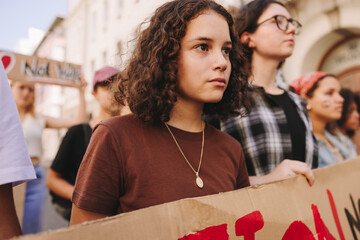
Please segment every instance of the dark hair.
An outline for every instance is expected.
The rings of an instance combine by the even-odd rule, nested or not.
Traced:
[[[356,91],[358,92],[354,92],[354,100],[357,106],[357,109],[360,114],[360,92]]]
[[[312,98],[315,91],[318,87],[320,82],[322,82],[320,81],[327,77],[332,77],[337,79],[337,77],[335,75],[331,74],[327,74],[323,76],[318,79],[314,84],[308,91],[306,94],[309,98]]]
[[[336,121],[339,127],[343,126],[346,122],[348,117],[351,112],[352,103],[354,103],[355,102],[354,97],[354,93],[349,89],[343,88],[342,90],[341,88],[340,94],[343,98],[344,100],[343,105],[341,118],[340,119]]]
[[[257,28],[258,20],[263,13],[269,6],[271,4],[278,4],[286,8],[284,4],[278,1],[272,0],[254,0],[240,8],[237,12],[234,17],[235,23],[235,29],[239,38],[241,38],[241,35],[245,32],[254,33]],[[253,50],[248,46],[248,43],[241,43],[241,47],[245,50],[243,50],[246,56],[249,60],[249,64],[248,68],[250,68],[252,57]],[[281,68],[281,65],[277,66]]]
[[[357,110],[359,114],[360,112],[360,93],[358,90],[357,92],[353,92],[354,96],[354,102],[355,102],[357,106]],[[349,130],[348,129],[347,134],[349,137],[353,137],[355,135],[355,131],[351,130]]]
[[[353,103],[355,103],[357,107],[356,108],[357,111],[359,111],[360,104],[359,100],[360,100],[358,95],[349,89],[345,88],[341,89],[340,93],[344,100],[343,105],[342,114],[340,119],[336,121],[337,125],[337,126],[342,127],[346,122],[349,116],[352,112],[353,111],[352,106]],[[355,131],[353,130],[346,130],[347,135],[351,137],[355,134]]]
[[[153,123],[161,121],[168,122],[170,113],[177,99],[177,85],[178,57],[181,46],[180,41],[185,35],[188,22],[199,15],[203,12],[209,10],[214,11],[224,17],[229,26],[230,37],[232,42],[232,50],[230,54],[230,58],[232,70],[230,77],[228,86],[224,93],[222,100],[217,103],[205,103],[203,113],[207,115],[216,115],[222,118],[232,115],[247,113],[249,105],[246,95],[248,85],[247,80],[249,73],[243,69],[246,59],[238,46],[238,41],[233,29],[233,21],[231,15],[220,5],[210,0],[176,0],[166,3],[157,9],[151,19],[148,27],[139,34],[137,43],[127,68],[128,76],[128,81],[122,81],[118,88],[116,98],[121,101],[121,97],[126,97],[127,102],[132,112],[144,121]],[[245,107],[245,112],[239,112],[240,107]]]

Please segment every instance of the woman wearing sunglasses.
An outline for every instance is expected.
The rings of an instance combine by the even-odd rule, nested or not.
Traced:
[[[252,74],[249,80],[251,87],[249,94],[252,105],[251,113],[246,118],[235,117],[221,123],[221,129],[236,138],[242,145],[246,160],[249,176],[263,176],[263,178],[250,178],[251,185],[263,183],[267,173],[285,171],[290,176],[302,173],[309,179],[311,172],[310,168],[314,168],[318,166],[316,141],[312,133],[312,126],[307,113],[305,101],[295,94],[280,88],[276,85],[276,77],[277,71],[285,59],[291,56],[294,48],[295,38],[301,31],[301,24],[292,18],[283,4],[272,0],[254,0],[240,9],[235,17],[235,26],[243,48],[248,57]]]

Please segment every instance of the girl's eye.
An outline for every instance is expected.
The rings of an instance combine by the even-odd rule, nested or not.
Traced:
[[[201,44],[197,46],[196,45],[196,49],[200,50],[201,51],[208,51],[208,45],[206,44]]]
[[[231,48],[224,48],[222,51],[224,55],[229,55],[231,51]]]
[[[331,95],[329,96],[333,95],[334,92],[331,90],[329,90],[324,93],[327,95]]]

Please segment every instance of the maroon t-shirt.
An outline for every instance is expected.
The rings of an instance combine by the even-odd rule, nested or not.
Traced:
[[[195,183],[196,176],[183,157],[169,132],[163,123],[156,125],[145,124],[134,115],[130,114],[122,117],[114,117],[101,122],[94,130],[90,143],[79,170],[72,200],[75,205],[84,210],[104,214],[113,215],[181,199],[201,196],[238,189],[249,185],[248,175],[241,146],[235,139],[209,125],[205,126],[205,135],[203,159],[199,175],[205,184],[201,190]],[[197,170],[200,157],[202,138],[202,133],[191,133],[169,126],[185,155],[195,170]]]

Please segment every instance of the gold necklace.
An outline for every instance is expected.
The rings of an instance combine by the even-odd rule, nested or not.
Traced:
[[[202,179],[200,178],[199,173],[202,161],[203,156],[204,142],[204,129],[202,129],[202,143],[200,159],[198,169],[196,172],[195,170],[190,163],[183,152],[178,143],[175,137],[172,132],[168,126],[168,124],[164,122],[164,123],[171,135],[178,148],[182,155],[184,159],[185,159],[187,163],[195,174],[196,176],[196,183],[199,188],[203,188],[204,184]],[[202,121],[201,123],[201,129],[202,127]]]

